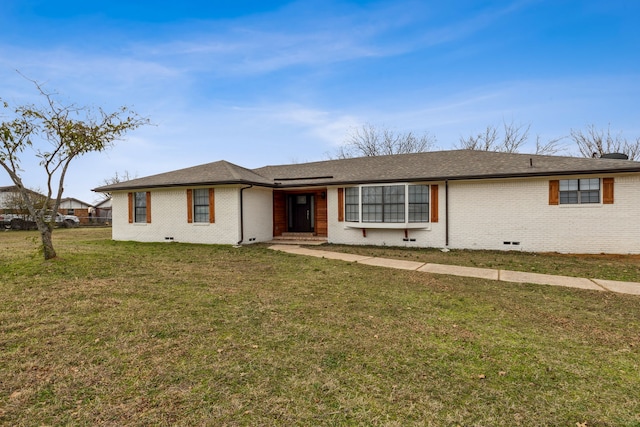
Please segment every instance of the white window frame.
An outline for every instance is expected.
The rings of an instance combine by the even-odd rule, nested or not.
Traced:
[[[349,187],[345,188],[344,197],[344,203],[345,221],[350,222],[360,222],[360,193],[361,191],[359,186],[357,187]],[[355,192],[355,194],[348,194],[352,192]],[[352,202],[355,200],[355,203]]]
[[[148,210],[147,201],[147,192],[134,192],[133,200],[134,206],[134,223],[143,224],[147,223],[147,208]]]
[[[210,221],[210,193],[208,188],[201,188],[197,189],[193,189],[192,194],[193,222],[201,224],[206,223],[207,225]],[[206,198],[207,202],[206,204],[197,204],[198,200],[198,195],[201,191],[205,195],[200,197]],[[198,208],[205,208],[200,210],[199,212]]]
[[[408,183],[403,183],[365,184],[345,188],[345,199],[344,203],[345,213],[345,227],[350,228],[392,228],[405,229],[414,228],[429,229],[431,225],[430,219],[431,207],[431,189],[428,184],[420,183]],[[363,220],[363,189],[374,187],[391,187],[394,186],[402,186],[404,189],[404,217],[402,221],[398,222],[369,222]],[[409,190],[410,186],[424,186],[427,190],[427,201],[418,203],[421,205],[428,205],[425,221],[417,221],[410,219],[411,213],[410,205],[415,203],[410,203]],[[348,215],[347,204],[347,194],[350,189],[357,189],[358,196],[357,213],[357,219]],[[384,211],[384,199],[381,207]],[[385,214],[382,212],[383,220]]]
[[[559,197],[558,201],[560,205],[594,205],[602,203],[602,182],[600,178],[575,178],[571,179],[563,179],[559,180]],[[591,194],[597,190],[592,187],[596,181],[598,185],[597,191],[598,196],[596,201],[589,200],[587,194]],[[567,198],[570,193],[575,193],[575,198],[570,201]]]

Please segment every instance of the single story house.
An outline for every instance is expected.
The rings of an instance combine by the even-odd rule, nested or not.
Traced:
[[[24,202],[20,191],[16,185],[9,186],[0,186],[0,213],[25,214],[27,213],[27,208]],[[27,192],[32,195],[32,200],[36,201],[45,201],[46,196],[32,190],[27,189]]]
[[[110,196],[105,198],[99,202],[95,206],[95,215],[98,222],[103,223],[111,223],[112,211],[112,201]]]
[[[9,213],[28,214],[27,207],[17,186],[13,185],[0,187],[0,213]],[[79,217],[81,223],[87,223],[88,209],[92,206],[87,203],[74,198],[63,198],[60,202],[58,212],[65,215],[74,215]],[[32,200],[36,203],[45,201],[47,196],[32,190],[27,189],[27,193],[31,194]]]
[[[316,236],[335,244],[380,245],[575,253],[640,253],[640,162],[611,158],[583,158],[461,150],[444,151],[333,160],[248,169],[225,161],[216,162],[104,186],[93,190],[112,194],[113,239],[148,242],[167,241],[218,244],[242,244],[270,241],[285,235]]]
[[[81,224],[87,224],[94,218],[90,218],[89,213],[95,210],[91,205],[85,202],[75,198],[63,198],[60,202],[58,212],[65,215],[74,215],[78,217]]]

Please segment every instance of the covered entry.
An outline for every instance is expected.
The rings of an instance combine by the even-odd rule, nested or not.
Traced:
[[[327,212],[326,189],[309,189],[311,190],[283,191],[274,191],[274,216],[274,236],[280,236],[284,233],[312,233],[317,236],[327,237]]]

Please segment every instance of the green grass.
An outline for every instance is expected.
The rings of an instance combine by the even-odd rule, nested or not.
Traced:
[[[625,281],[640,282],[640,255],[575,254],[535,253],[512,251],[488,251],[454,250],[446,252],[434,248],[426,249],[417,249],[397,247],[353,246],[343,245],[323,245],[321,249],[332,251],[387,258],[433,263],[530,272],[578,277]]]
[[[53,232],[59,259],[45,263],[36,251],[37,235],[30,232],[0,232],[0,424],[5,425],[189,425],[270,426],[291,425],[574,426],[640,426],[640,297],[547,286],[522,285],[394,270],[280,253],[258,246],[239,248],[171,243],[150,244],[109,241],[109,229],[72,229]],[[482,260],[486,253],[468,253],[467,262]],[[423,251],[405,251],[407,258],[424,256]],[[564,257],[546,255],[561,265]]]

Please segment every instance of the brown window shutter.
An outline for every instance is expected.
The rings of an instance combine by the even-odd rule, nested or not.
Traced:
[[[187,202],[187,222],[189,223],[193,223],[193,193],[192,189],[188,189],[186,190]]]
[[[215,192],[213,188],[209,188],[209,222],[211,223],[215,223]]]
[[[558,205],[559,203],[559,180],[550,180],[549,183],[549,205]]]
[[[603,185],[603,204],[613,204],[614,202],[614,178],[604,178],[602,179]]]
[[[431,218],[430,218],[432,223],[437,223],[439,218],[438,215],[438,209],[439,211],[438,204],[438,192],[439,186],[437,185],[431,185],[430,189],[431,193],[430,194],[431,214]]]
[[[344,188],[338,188],[338,221],[343,223],[344,219]]]
[[[151,223],[151,192],[146,192],[146,221],[147,223]]]
[[[133,223],[133,214],[134,206],[133,193],[129,192],[131,193],[128,193],[128,221],[129,223]]]

